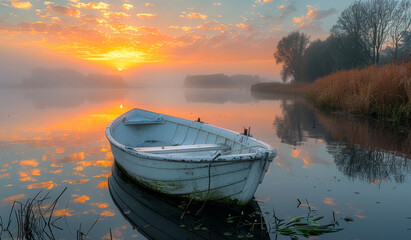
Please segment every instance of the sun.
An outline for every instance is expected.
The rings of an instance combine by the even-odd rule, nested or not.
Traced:
[[[117,70],[121,72],[123,69],[121,68],[117,68]]]

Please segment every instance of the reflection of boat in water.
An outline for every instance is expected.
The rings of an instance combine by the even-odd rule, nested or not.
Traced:
[[[191,204],[163,194],[151,191],[135,183],[124,174],[115,163],[109,181],[109,190],[114,202],[122,214],[131,224],[135,228],[142,234],[149,239],[235,239],[239,238],[250,239],[269,239],[266,226],[262,215],[257,203],[252,200],[250,204],[243,207],[243,214],[237,210],[215,206],[206,205],[196,217],[196,213],[200,208],[202,204],[193,202]]]
[[[117,163],[131,177],[136,181],[154,190],[171,195],[200,201],[207,200],[211,201],[244,205],[250,201],[268,169],[270,163],[276,155],[276,151],[266,144],[252,137],[217,127],[198,121],[193,121],[137,109],[134,109],[120,116],[108,125],[106,135],[110,143],[112,151]]]

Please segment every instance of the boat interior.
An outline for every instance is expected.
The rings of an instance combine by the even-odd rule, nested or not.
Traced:
[[[241,134],[230,131],[199,122],[187,120],[140,110],[133,110],[125,115],[121,122],[114,124],[111,130],[113,137],[121,144],[140,152],[155,154],[168,154],[209,156],[214,156],[218,154],[225,155],[231,155],[255,153],[260,148],[264,148],[257,141]]]

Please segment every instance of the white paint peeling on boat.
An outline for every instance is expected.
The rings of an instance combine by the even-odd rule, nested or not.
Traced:
[[[270,163],[276,155],[276,151],[267,144],[248,136],[200,122],[188,120],[138,109],[134,109],[118,117],[109,124],[106,130],[106,135],[110,143],[114,157],[118,165],[131,177],[136,181],[150,188],[164,193],[188,198],[200,201],[204,200],[240,204],[246,204],[253,196],[258,186],[261,182]]]

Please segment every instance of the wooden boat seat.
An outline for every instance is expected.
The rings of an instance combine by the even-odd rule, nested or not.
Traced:
[[[134,116],[136,117],[128,118],[124,118],[123,121],[125,125],[132,125],[149,124],[159,124],[164,122],[162,118],[162,117],[153,118],[149,118],[140,116]]]
[[[232,149],[231,148],[230,146],[218,144],[196,144],[194,145],[181,145],[173,146],[151,147],[142,147],[132,148],[135,150],[140,152],[158,154],[180,153],[194,152],[207,151],[228,150]]]

